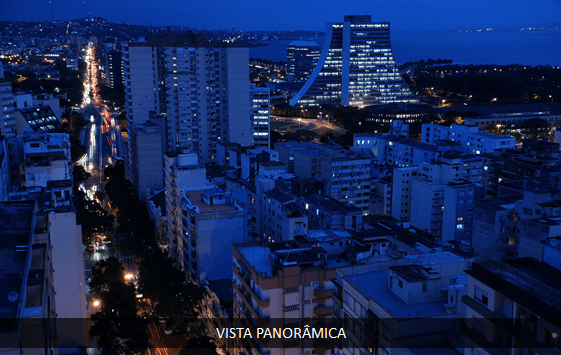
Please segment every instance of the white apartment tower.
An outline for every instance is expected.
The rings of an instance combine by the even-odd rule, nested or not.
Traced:
[[[150,110],[162,115],[166,118],[161,122],[163,133],[165,151],[178,151],[184,153],[197,153],[201,163],[213,163],[216,159],[216,147],[219,142],[228,141],[250,146],[253,138],[251,121],[247,106],[250,101],[249,86],[249,48],[244,44],[210,43],[205,35],[173,36],[169,33],[164,35],[151,34],[134,42],[123,42],[123,62],[127,124],[142,124],[148,121]]]
[[[253,130],[253,145],[257,148],[270,148],[270,95],[269,88],[265,87],[258,87],[251,83],[250,90],[250,112]]]

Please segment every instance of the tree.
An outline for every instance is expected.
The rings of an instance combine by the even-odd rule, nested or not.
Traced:
[[[81,165],[75,165],[73,168],[73,173],[74,181],[75,185],[79,185],[79,183],[85,181],[92,176],[89,172],[85,171],[84,167]]]
[[[101,354],[137,353],[141,349],[146,349],[150,346],[147,333],[145,320],[137,317],[137,303],[134,286],[126,284],[122,279],[112,281],[109,285],[107,290],[101,294],[100,307],[100,311],[92,315],[92,319],[94,323],[90,330],[91,336],[98,337],[98,343],[101,348]]]
[[[105,193],[103,191],[99,190],[94,193],[94,198],[100,202],[101,204],[104,201],[105,197]]]
[[[118,280],[124,280],[124,273],[125,269],[123,265],[117,258],[113,257],[109,257],[109,258],[102,260],[95,264],[92,268],[92,280],[89,284],[93,294],[97,296],[100,296],[104,290],[108,288],[111,283]]]
[[[202,300],[203,294],[199,287],[190,282],[186,282],[184,273],[173,265],[172,259],[165,253],[159,250],[155,250],[148,255],[138,263],[139,280],[138,285],[140,292],[149,299],[152,310],[154,316],[168,318],[170,322],[169,326],[175,327],[181,330],[185,328],[190,319],[196,319],[199,302]]]

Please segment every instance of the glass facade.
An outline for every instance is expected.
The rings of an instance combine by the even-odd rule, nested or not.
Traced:
[[[293,41],[287,47],[287,72],[289,81],[294,82],[306,82],[312,73],[320,57],[321,52],[318,44],[312,41]]]
[[[291,102],[291,105],[341,104],[362,107],[379,104],[396,103],[415,103],[419,102],[400,75],[393,57],[390,41],[390,27],[388,22],[372,23],[370,15],[346,16],[343,23],[327,24],[326,42],[317,66],[301,91],[297,93]]]

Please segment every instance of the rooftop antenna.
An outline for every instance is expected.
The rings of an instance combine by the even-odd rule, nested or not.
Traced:
[[[84,3],[83,1],[84,11],[84,18],[86,19],[87,18],[86,13],[85,1]]]
[[[288,258],[290,254],[291,248],[293,244],[294,243],[285,243],[285,247],[289,247],[287,255],[284,261],[283,260],[283,264],[287,262],[288,260]]]
[[[53,12],[52,1],[49,1],[50,6],[51,18],[51,22],[54,22],[54,17]]]

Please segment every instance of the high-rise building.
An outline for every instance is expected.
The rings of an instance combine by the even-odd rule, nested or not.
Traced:
[[[378,104],[399,103],[418,103],[418,101],[398,72],[390,44],[390,26],[388,22],[372,23],[370,15],[358,15],[354,16],[344,16],[344,23],[327,23],[325,42],[317,65],[302,89],[294,96],[290,104],[297,105],[340,104],[361,107]]]
[[[108,85],[112,88],[123,85],[122,58],[122,54],[119,50],[111,49],[106,52],[104,60],[105,71],[106,81]]]
[[[250,87],[250,112],[253,129],[253,145],[259,148],[270,148],[270,95],[269,88],[265,87],[256,87],[253,83]]]
[[[0,102],[2,109],[2,116],[0,116],[0,133],[8,137],[15,137],[16,133],[16,124],[14,111],[14,107],[12,87],[10,81],[5,81],[4,76],[3,68],[0,62]]]
[[[148,121],[140,125],[133,125],[129,126],[129,145],[130,151],[129,155],[131,159],[129,165],[132,169],[129,173],[132,182],[137,196],[144,200],[147,189],[155,190],[164,189],[163,169],[163,155],[160,129],[157,123],[152,121]]]
[[[317,43],[312,41],[293,41],[287,45],[287,68],[288,80],[292,82],[299,82],[303,83],[306,82],[312,73],[320,57],[321,49]]]
[[[217,144],[225,140],[243,145],[251,145],[253,137],[248,106],[250,101],[249,86],[249,47],[245,44],[211,43],[205,35],[198,35],[173,37],[168,35],[150,35],[135,42],[123,42],[123,58],[127,124],[141,124],[149,120],[149,111],[155,111],[165,117],[161,125],[164,132],[164,151],[180,151],[184,153],[197,153],[202,163],[211,163],[217,161]]]

